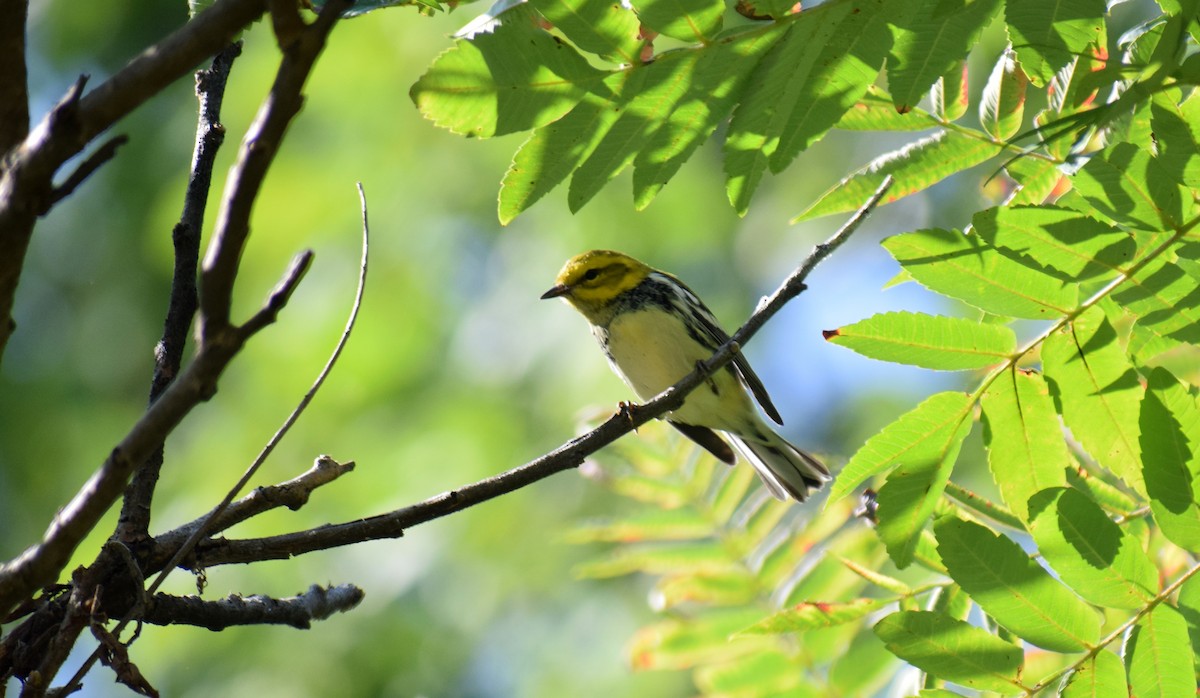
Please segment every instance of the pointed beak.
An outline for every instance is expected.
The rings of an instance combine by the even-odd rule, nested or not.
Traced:
[[[540,296],[540,299],[548,299],[560,297],[569,294],[571,290],[570,287],[564,284],[558,284],[548,290]]]

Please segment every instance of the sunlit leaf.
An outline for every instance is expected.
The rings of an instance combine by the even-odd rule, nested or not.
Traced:
[[[1002,362],[1016,351],[1016,337],[1010,328],[1000,325],[988,325],[965,319],[906,312],[890,312],[878,314],[864,320],[825,333],[826,340],[872,358],[940,370],[959,370],[981,368]]]
[[[561,183],[593,150],[619,116],[605,101],[589,95],[569,113],[560,119],[535,130],[515,154],[512,162],[501,183],[498,213],[501,224],[506,225],[519,214]],[[623,72],[619,77],[622,82],[627,75]]]
[[[917,282],[936,292],[956,298],[990,313],[1030,319],[1047,319],[1066,314],[1077,305],[1079,293],[1077,286],[1026,266],[999,252],[978,235],[968,235],[952,230],[926,229],[894,236],[884,240],[883,245],[912,276]]]
[[[1151,510],[1164,535],[1173,542],[1188,550],[1200,551],[1200,513],[1194,483],[1200,472],[1200,407],[1195,396],[1166,369],[1160,367],[1152,370],[1147,379],[1147,389],[1141,404],[1140,420],[1141,442],[1146,490],[1150,497]]]
[[[1039,374],[1009,369],[996,378],[981,399],[984,443],[988,450],[988,463],[1003,500],[1016,516],[1023,521],[1029,521],[1028,500],[1034,493],[1049,487],[1062,487],[1066,482],[1066,471],[1072,464],[1047,386]]]
[[[711,613],[701,618],[670,620],[643,627],[635,634],[628,648],[631,665],[635,670],[684,669],[707,663],[726,661],[775,649],[775,640],[767,636],[742,635],[730,637],[737,631],[754,622],[761,611],[751,608],[740,608]]]
[[[592,67],[569,45],[524,22],[517,21],[500,25],[492,32],[477,34],[473,40],[459,40],[455,46],[441,55],[409,91],[421,114],[440,126],[464,135],[486,137],[530,129],[552,122],[567,113],[590,91],[603,89],[604,72]],[[511,49],[517,43],[523,47],[519,52]]]
[[[1165,94],[1155,95],[1151,108],[1153,129],[1158,150],[1157,162],[1173,179],[1193,188],[1200,188],[1200,100],[1193,96],[1180,105]]]
[[[1074,56],[1083,52],[1089,44],[1103,38],[1104,18],[1107,9],[1104,0],[1005,0],[1005,14],[1010,40],[1017,52],[1022,66],[1035,85],[1044,86],[1051,80],[1057,70],[1070,62]]]
[[[1185,621],[1192,647],[1193,655],[1200,656],[1200,577],[1192,576],[1179,589],[1177,600],[1177,609]]]
[[[938,123],[931,114],[919,108],[914,107],[904,112],[898,111],[889,95],[877,86],[872,85],[857,103],[845,112],[833,128],[855,131],[916,131],[925,130],[935,127]]]
[[[1130,695],[1135,695],[1139,698],[1177,698],[1183,696],[1194,696],[1197,691],[1197,682],[1186,624],[1179,612],[1163,602],[1141,619],[1130,634],[1124,649],[1129,670]]]
[[[1042,355],[1045,374],[1065,423],[1090,455],[1141,493],[1145,491],[1140,454],[1138,418],[1143,389],[1138,376],[1117,341],[1117,335],[1099,307],[1092,307],[1067,326],[1053,333],[1043,344]]]
[[[573,543],[596,542],[627,542],[681,540],[689,540],[712,535],[713,524],[692,509],[654,509],[642,510],[635,514],[616,520],[592,523],[579,526],[568,534],[567,540]]]
[[[633,545],[617,548],[610,552],[606,558],[580,565],[575,570],[576,575],[583,578],[605,578],[640,572],[652,574],[685,573],[725,573],[735,567],[727,552],[714,542],[683,543],[668,545]]]
[[[855,210],[864,203],[889,174],[894,178],[894,183],[884,199],[884,203],[890,203],[923,190],[956,173],[984,162],[1000,152],[1000,147],[988,140],[964,135],[956,131],[943,130],[880,157],[844,179],[820,197],[815,202],[793,219],[792,223]]]
[[[1023,665],[1023,654],[1020,648],[968,623],[937,613],[925,611],[902,611],[887,616],[874,626],[875,632],[893,653],[933,676],[973,688],[1009,694],[1021,689],[1020,675]]]
[[[1069,674],[1059,695],[1063,698],[1106,698],[1113,696],[1127,694],[1126,676],[1124,666],[1116,655],[1108,651],[1102,651],[1084,662],[1080,667]]]
[[[747,628],[743,632],[753,634],[775,634],[801,631],[853,622],[896,601],[893,599],[860,598],[847,602],[804,602],[777,612]]]
[[[832,689],[844,696],[875,696],[897,672],[900,660],[890,653],[876,635],[868,629],[858,633],[849,647],[836,659],[829,672],[829,681]]]
[[[972,220],[975,231],[1000,251],[1058,274],[1065,280],[1080,280],[1105,275],[1114,275],[1133,258],[1136,247],[1134,239],[1123,231],[1072,210],[1049,206],[1005,206],[990,208],[975,214]]]
[[[1100,213],[1122,224],[1141,230],[1162,230],[1179,226],[1193,207],[1191,195],[1169,171],[1147,152],[1130,143],[1123,142],[1094,155],[1072,180],[1075,188]]]
[[[894,563],[902,569],[913,561],[925,525],[932,515],[946,486],[963,442],[970,430],[972,421],[964,415],[950,428],[930,433],[922,442],[930,448],[924,459],[906,458],[891,472],[877,494],[877,531]]]
[[[688,42],[702,42],[710,40],[720,31],[723,23],[724,3],[720,0],[630,0],[642,24],[663,35]]]
[[[901,462],[924,464],[941,461],[945,438],[959,429],[960,424],[968,418],[972,404],[968,396],[960,392],[942,392],[932,396],[867,440],[851,458],[832,484],[829,496],[830,505],[850,493],[870,478]]]
[[[703,695],[720,696],[761,695],[789,695],[806,685],[807,679],[796,658],[778,650],[767,650],[736,658],[732,660],[698,668],[694,675],[695,683]]]
[[[643,42],[639,36],[640,24],[638,17],[620,3],[612,0],[530,0],[531,4],[550,22],[580,49],[619,63],[632,64],[639,60],[639,52]]]
[[[669,609],[686,604],[699,604],[729,606],[749,604],[753,602],[760,591],[757,581],[751,573],[744,569],[732,569],[725,572],[703,573],[691,573],[667,576],[661,579],[652,592],[652,604],[659,609]]]
[[[1185,269],[1168,259],[1161,258],[1152,261],[1127,280],[1112,298],[1137,316],[1138,326],[1172,343],[1200,343],[1200,279],[1187,273]]]
[[[740,215],[744,214],[766,168],[779,173],[799,153],[822,136],[861,98],[875,77],[890,43],[885,22],[887,3],[880,0],[832,0],[802,12],[753,73],[744,98],[734,112],[724,146],[728,198]]]
[[[747,75],[787,29],[781,24],[724,39],[702,49],[703,55],[695,65],[684,92],[669,110],[663,122],[637,152],[634,164],[634,203],[637,210],[645,208],[680,167],[729,115],[737,99],[743,95]]]
[[[938,77],[949,73],[976,43],[983,29],[997,13],[1000,7],[1000,0],[952,0],[948,2],[921,2],[913,13],[900,13],[890,22],[894,43],[888,61],[888,84],[897,109],[914,108]]]
[[[978,524],[946,516],[935,523],[935,534],[939,543],[939,552],[951,576],[985,612],[1014,634],[1031,643],[1047,649],[1062,652],[1082,651],[1096,642],[1100,633],[1100,619],[1095,611],[1028,556],[1017,543]]]
[[[577,212],[606,184],[632,162],[649,138],[668,117],[669,113],[686,91],[690,76],[703,54],[696,51],[677,51],[663,56],[650,64],[632,69],[622,95],[620,115],[611,125],[583,162],[574,170],[568,194],[568,203],[572,212]]]
[[[1031,500],[1031,533],[1045,559],[1065,583],[1086,600],[1101,606],[1134,610],[1142,607],[1154,597],[1158,590],[1158,572],[1135,539],[1126,533],[1091,500],[1077,490],[1061,488],[1044,490]]]
[[[1051,160],[1036,157],[1032,156],[1018,158],[1005,164],[1004,168],[1006,173],[1019,187],[1004,203],[1012,206],[1036,204],[1043,204],[1051,195],[1064,177],[1057,163]]]
[[[980,122],[985,131],[998,140],[1008,140],[1020,130],[1024,113],[1025,94],[1027,79],[1017,63],[1015,54],[1008,48],[999,58],[985,85],[980,105]]]
[[[968,64],[964,61],[960,61],[954,65],[935,82],[930,90],[931,110],[935,115],[949,122],[955,121],[964,115],[969,105]]]

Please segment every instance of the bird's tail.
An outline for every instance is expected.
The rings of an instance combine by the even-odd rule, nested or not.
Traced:
[[[785,500],[790,496],[801,502],[812,492],[831,479],[828,469],[816,458],[794,446],[770,429],[760,429],[753,436],[727,433],[735,447],[752,465],[772,495],[778,499]]]

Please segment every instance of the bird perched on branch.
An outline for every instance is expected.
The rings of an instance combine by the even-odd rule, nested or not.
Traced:
[[[654,397],[695,369],[729,339],[704,303],[680,280],[619,252],[595,249],[568,260],[556,278],[556,284],[540,298],[563,298],[584,316],[615,372],[644,400]],[[750,400],[751,392],[768,417],[783,424],[762,383],[740,352],[733,360],[690,393],[681,407],[666,416],[668,423],[721,460],[732,465],[737,460],[725,437],[750,462],[772,495],[782,500],[790,496],[800,501],[831,478],[826,468],[815,458],[787,442],[765,423]]]

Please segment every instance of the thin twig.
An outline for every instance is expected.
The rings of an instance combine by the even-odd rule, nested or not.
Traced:
[[[357,289],[349,317],[334,350],[321,371],[309,389],[234,486],[230,488],[221,502],[207,516],[205,520],[183,543],[147,590],[152,595],[161,585],[165,579],[193,549],[198,541],[206,535],[209,526],[222,514],[253,476],[311,402],[338,360],[354,328],[364,296],[369,254],[369,230],[366,198],[360,182],[358,186],[362,215],[362,249]]]
[[[128,135],[120,134],[109,139],[94,152],[86,158],[62,184],[55,187],[51,191],[48,203],[51,207],[59,201],[69,196],[90,176],[104,164],[115,157],[118,149],[129,141]]]
[[[223,49],[214,57],[210,68],[196,72],[196,93],[198,100],[197,128],[191,166],[180,219],[173,229],[174,264],[172,281],[162,335],[154,350],[154,367],[148,403],[153,404],[178,374],[198,301],[196,282],[204,217],[216,156],[225,136],[225,128],[221,122],[220,111],[227,82],[233,62],[241,54],[242,42],[234,42]],[[127,545],[134,546],[148,538],[154,493],[164,457],[164,448],[160,444],[135,473],[125,492],[114,536]]]
[[[679,407],[688,393],[734,358],[741,346],[751,338],[765,322],[805,289],[804,281],[814,268],[849,238],[888,191],[892,183],[890,175],[850,220],[827,241],[819,245],[728,341],[695,370],[651,400],[629,411],[615,414],[593,430],[528,463],[492,477],[440,494],[408,507],[373,517],[260,539],[214,541],[197,551],[197,563],[203,567],[291,556],[374,539],[400,537],[405,529],[475,505],[513,491],[556,473],[576,467],[588,456],[649,421]]]

